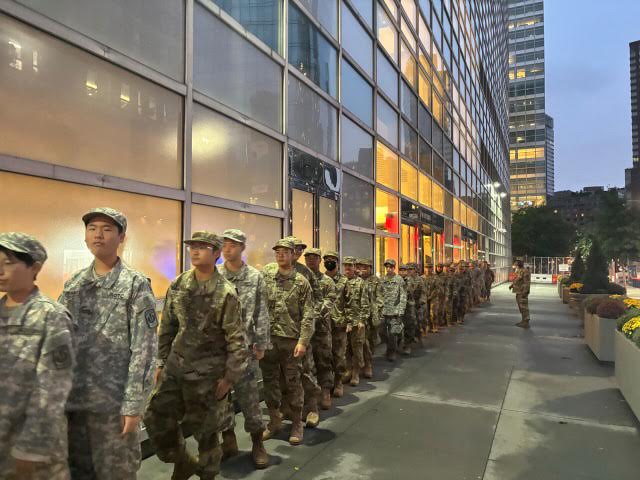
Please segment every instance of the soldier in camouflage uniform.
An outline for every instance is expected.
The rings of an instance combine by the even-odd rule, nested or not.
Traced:
[[[473,273],[472,277],[473,283],[473,305],[475,306],[480,303],[480,297],[481,291],[484,286],[484,277],[478,265],[478,261],[473,261]]]
[[[460,262],[455,274],[456,280],[456,287],[458,292],[456,301],[454,305],[455,319],[458,324],[463,324],[466,311],[466,305],[468,293],[465,283],[465,262]]]
[[[405,325],[405,344],[417,343],[419,346],[423,346],[422,342],[422,338],[420,330],[420,315],[422,314],[425,302],[423,293],[424,289],[424,285],[421,279],[418,275],[418,266],[415,262],[408,264],[408,277],[407,277],[413,291],[413,295],[416,315],[415,322],[411,327],[412,334],[410,330],[408,333]]]
[[[436,327],[434,333],[439,333],[439,327],[446,324],[446,315],[445,311],[446,299],[446,281],[447,281],[443,263],[439,263],[436,267],[430,301],[431,301],[431,312],[432,320]]]
[[[233,426],[233,408],[229,399],[229,391],[245,371],[249,354],[240,302],[233,285],[222,276],[215,266],[223,241],[218,235],[205,231],[195,231],[190,240],[186,240],[193,268],[179,275],[171,284],[167,292],[159,332],[158,367],[156,374],[156,385],[150,398],[144,420],[149,437],[160,460],[175,464],[172,479],[186,479],[196,473],[203,479],[212,480],[219,471],[222,452],[217,435]],[[198,442],[199,460],[194,459],[186,450],[182,427],[190,428]]]
[[[490,300],[491,293],[491,289],[492,285],[495,280],[495,274],[486,260],[484,263],[484,272],[485,292],[485,297],[486,301]]]
[[[459,288],[457,279],[456,278],[456,265],[452,262],[446,267],[445,288],[445,312],[446,324],[448,327],[454,325],[455,321],[456,311],[455,309],[458,301]]]
[[[282,415],[281,411],[282,387],[286,385],[286,394],[291,413],[292,424],[289,440],[290,445],[299,445],[303,439],[302,411],[304,400],[304,391],[302,385],[303,358],[309,345],[314,332],[315,312],[311,286],[304,276],[297,272],[293,265],[294,243],[286,238],[275,243],[274,249],[278,268],[275,273],[271,272],[264,274],[267,285],[268,304],[271,321],[271,340],[273,348],[267,351],[260,364],[263,374],[265,402],[269,410],[270,421],[263,435],[264,440],[271,438],[282,429]]]
[[[43,295],[35,284],[36,278],[47,258],[47,254],[41,243],[32,236],[17,232],[0,233],[0,292],[7,292],[0,300],[0,336],[2,343],[0,350],[0,367],[4,376],[0,409],[0,478],[14,480],[66,480],[70,477],[67,462],[67,428],[64,409],[72,384],[74,360],[71,317],[66,308]]]
[[[85,243],[95,258],[90,266],[76,273],[66,282],[59,301],[70,310],[76,329],[74,339],[77,352],[77,366],[74,373],[73,387],[68,399],[69,461],[72,478],[123,479],[134,479],[141,462],[139,425],[151,384],[157,344],[157,323],[155,298],[147,277],[126,265],[118,256],[118,249],[125,240],[127,221],[123,214],[110,208],[95,208],[82,217],[85,227]]]
[[[270,322],[267,306],[266,285],[261,273],[255,268],[244,263],[242,257],[246,244],[246,235],[241,230],[232,229],[222,232],[223,244],[222,251],[225,263],[218,267],[221,274],[235,286],[242,306],[243,318],[249,349],[247,368],[240,378],[234,385],[234,397],[238,403],[245,419],[244,425],[245,431],[251,435],[252,443],[252,460],[256,468],[267,468],[269,460],[262,441],[262,435],[265,428],[261,413],[258,382],[261,375],[258,362],[264,357],[264,352],[270,348]],[[238,446],[233,427],[222,433],[222,442],[223,459],[229,458],[238,454]]]
[[[311,341],[316,372],[316,377],[321,388],[320,407],[325,410],[331,408],[331,390],[334,384],[332,345],[331,335],[333,306],[335,301],[336,288],[332,279],[320,271],[322,256],[321,249],[311,248],[304,253],[305,263],[315,276],[321,289],[322,303],[319,311],[320,315],[316,322],[316,328]],[[318,411],[316,398],[307,399],[305,394],[305,402],[309,410],[306,416],[307,420],[307,426],[317,425]]]
[[[379,338],[378,331],[381,323],[384,298],[383,299],[381,279],[372,273],[373,263],[371,259],[358,259],[357,267],[359,276],[364,280],[368,287],[370,308],[371,313],[365,326],[366,330],[366,340],[364,346],[364,362],[363,377],[369,379],[373,377],[373,355],[375,350],[375,346],[379,343]]]
[[[516,295],[516,300],[522,319],[516,326],[526,329],[530,328],[529,324],[530,320],[530,316],[528,302],[528,298],[530,290],[530,284],[531,278],[529,270],[525,268],[522,260],[518,260],[514,263],[515,277],[512,283],[509,287]]]
[[[473,267],[471,262],[466,262],[464,281],[465,286],[467,295],[465,301],[466,308],[466,312],[470,311],[474,305],[473,304]]]
[[[428,330],[435,333],[438,330],[435,318],[432,314],[432,303],[433,291],[435,287],[435,275],[433,269],[433,264],[430,263],[426,265],[426,274],[422,277],[423,281],[423,299],[422,301],[425,307],[424,320],[425,323],[423,327],[425,334]]]
[[[339,272],[338,265],[339,258],[337,252],[333,251],[326,251],[323,257],[323,260],[327,276],[332,279],[335,285],[335,299],[332,311],[332,333],[331,331],[334,380],[333,396],[338,398],[343,396],[343,378],[347,378],[346,355],[348,335],[346,330],[347,322],[345,315],[345,311],[349,296],[349,285],[346,277]]]
[[[386,274],[382,280],[382,288],[384,303],[382,312],[384,317],[384,323],[386,331],[387,346],[386,355],[387,360],[393,362],[396,358],[396,353],[402,341],[403,331],[402,317],[406,308],[407,296],[403,281],[401,277],[395,273],[396,262],[392,259],[387,259],[384,263]]]
[[[402,317],[403,327],[403,338],[401,344],[401,350],[402,354],[407,355],[411,354],[411,344],[415,341],[414,330],[417,323],[416,306],[416,297],[415,286],[409,275],[410,269],[410,264],[401,264],[399,270],[400,275],[403,280],[407,298],[405,311]]]
[[[359,375],[364,366],[364,346],[366,339],[366,330],[365,326],[371,314],[371,307],[369,301],[368,285],[356,273],[356,258],[351,256],[345,256],[342,261],[345,274],[348,280],[349,295],[348,300],[345,306],[345,314],[347,322],[346,330],[348,335],[348,342],[349,352],[347,360],[348,368],[350,372],[350,386],[356,386],[359,384]]]

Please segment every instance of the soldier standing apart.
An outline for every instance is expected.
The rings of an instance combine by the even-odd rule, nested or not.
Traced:
[[[71,316],[66,308],[43,295],[34,283],[47,257],[46,250],[38,240],[22,232],[0,233],[0,291],[6,293],[0,300],[0,368],[4,374],[2,399],[0,403],[0,477],[13,480],[66,480],[70,477],[67,462],[67,424],[64,414],[65,405],[72,385],[74,359]]]
[[[95,208],[82,217],[85,227],[85,243],[95,258],[90,266],[76,273],[66,282],[59,301],[69,309],[75,325],[74,341],[77,361],[72,389],[67,404],[69,439],[69,462],[72,479],[135,479],[141,460],[139,426],[147,394],[150,388],[157,342],[156,333],[157,323],[154,294],[145,275],[132,269],[119,258],[118,249],[125,241],[127,221],[123,214],[111,208]]]
[[[338,253],[334,251],[327,251],[323,257],[323,260],[326,271],[326,275],[333,280],[336,288],[335,293],[336,297],[332,311],[332,330],[331,334],[332,342],[332,347],[334,380],[333,397],[339,398],[343,396],[343,386],[342,382],[343,378],[347,378],[346,357],[347,343],[348,337],[346,329],[346,323],[345,310],[349,297],[349,287],[347,279],[338,269]]]
[[[484,279],[485,285],[485,289],[486,301],[490,301],[492,283],[495,281],[495,274],[488,263],[485,261]]]
[[[320,271],[320,267],[322,254],[320,249],[312,248],[306,251],[304,255],[306,265],[314,275],[320,287],[322,300],[319,310],[319,316],[316,321],[316,328],[311,341],[313,356],[318,382],[321,388],[320,407],[325,410],[331,408],[331,390],[334,384],[334,380],[331,332],[332,326],[332,313],[335,300],[336,288],[332,279]],[[306,417],[308,426],[318,423],[318,415],[317,402],[316,398],[307,400],[305,396],[305,402],[309,407],[309,411]]]
[[[246,432],[250,434],[252,441],[252,460],[256,468],[260,469],[268,467],[269,459],[262,441],[262,436],[265,429],[261,411],[258,384],[260,374],[258,361],[263,358],[266,350],[270,348],[270,323],[267,305],[266,285],[261,273],[255,268],[244,263],[242,257],[246,244],[246,236],[241,230],[232,229],[222,232],[223,243],[222,252],[225,262],[218,268],[221,274],[235,286],[242,308],[243,320],[249,348],[247,369],[234,385],[234,397],[238,402],[245,419],[244,426]],[[233,427],[222,432],[222,442],[223,459],[230,458],[238,454],[238,446]]]
[[[273,348],[267,351],[260,364],[263,375],[265,402],[269,410],[270,421],[263,435],[264,440],[274,437],[282,428],[282,415],[281,411],[282,393],[282,386],[286,386],[286,395],[291,411],[292,424],[289,440],[290,445],[300,445],[303,440],[303,425],[301,420],[304,397],[304,391],[302,385],[302,360],[313,335],[315,314],[311,287],[308,281],[294,269],[293,262],[294,243],[287,239],[281,239],[273,246],[278,269],[265,275],[271,324],[271,340]]]
[[[347,321],[347,325],[346,329],[348,336],[350,354],[350,386],[357,386],[359,383],[359,375],[364,366],[364,346],[366,339],[366,331],[365,326],[371,313],[371,307],[369,301],[369,297],[368,288],[363,279],[356,275],[356,258],[351,256],[345,256],[343,259],[343,267],[346,278],[347,276],[350,295],[345,307],[345,313]]]
[[[388,361],[394,362],[396,358],[396,353],[402,340],[403,330],[402,316],[405,312],[407,300],[407,296],[403,281],[401,277],[395,273],[396,262],[392,259],[387,259],[384,263],[386,274],[382,280],[382,289],[384,301],[383,314],[387,340],[387,344],[386,357]]]
[[[514,264],[515,274],[515,278],[509,288],[511,290],[516,294],[516,301],[523,319],[515,325],[528,330],[530,319],[528,301],[528,297],[530,290],[530,274],[528,270],[524,268],[523,260],[516,260]]]
[[[371,308],[371,313],[365,326],[366,332],[366,340],[364,346],[364,362],[363,377],[369,379],[373,377],[373,355],[375,350],[375,346],[379,343],[379,338],[378,331],[381,323],[384,298],[382,292],[382,285],[380,279],[372,273],[372,269],[373,263],[371,259],[359,259],[357,266],[360,277],[364,280],[368,287],[369,301]]]
[[[193,268],[179,275],[171,284],[166,295],[159,333],[158,366],[155,377],[156,385],[150,398],[144,420],[151,441],[160,460],[175,464],[172,479],[186,479],[196,473],[203,479],[211,480],[218,474],[222,455],[218,434],[231,427],[233,411],[228,398],[229,391],[245,370],[248,354],[240,303],[233,285],[224,278],[215,267],[222,245],[221,237],[206,231],[195,231],[190,240],[185,240]],[[186,451],[182,428],[188,426],[198,443],[199,457],[198,461]]]

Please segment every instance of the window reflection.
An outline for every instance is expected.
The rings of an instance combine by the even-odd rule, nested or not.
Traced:
[[[390,233],[399,233],[399,206],[398,197],[390,194],[380,189],[377,189],[376,194],[376,229]]]

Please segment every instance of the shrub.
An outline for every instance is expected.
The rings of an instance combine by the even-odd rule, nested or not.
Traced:
[[[627,310],[618,318],[617,323],[617,329],[621,331],[622,330],[622,326],[631,319],[635,317],[640,316],[640,308],[630,308]]]
[[[580,249],[578,251],[571,266],[571,273],[569,279],[571,283],[580,282],[582,281],[585,271],[585,266]]]
[[[602,291],[606,294],[609,285],[607,263],[606,259],[603,254],[598,242],[594,239],[591,248],[586,264],[586,268],[583,279],[584,286],[582,290],[585,293],[596,293]]]
[[[596,310],[597,315],[602,318],[617,319],[625,313],[626,307],[623,301],[616,299],[610,299],[606,298],[599,305]]]
[[[562,278],[561,282],[563,286],[568,286],[571,282],[571,281],[570,277],[567,276]]]
[[[618,284],[609,282],[607,292],[612,295],[626,295],[627,292],[625,287],[622,286]]]
[[[596,314],[598,306],[605,300],[607,299],[606,297],[596,296],[589,296],[584,302],[584,307],[588,313],[592,314]]]

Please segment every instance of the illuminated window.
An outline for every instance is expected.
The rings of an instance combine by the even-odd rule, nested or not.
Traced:
[[[0,183],[4,197],[15,200],[10,208],[0,208],[0,225],[11,230],[28,233],[39,239],[47,250],[49,257],[38,279],[38,285],[45,294],[55,299],[61,293],[64,282],[75,272],[89,265],[93,259],[84,242],[84,225],[81,218],[89,209],[99,206],[109,206],[122,212],[127,216],[128,224],[126,241],[118,254],[131,266],[149,277],[156,297],[164,297],[167,289],[179,270],[181,227],[181,203],[176,201],[28,176],[0,172]],[[17,199],[29,199],[21,203]]]
[[[401,42],[401,68],[402,72],[405,77],[413,87],[415,87],[416,65],[416,61],[410,51],[408,46],[403,42]]]
[[[409,19],[411,24],[416,28],[416,15],[417,11],[415,3],[415,0],[401,0],[401,5]]]
[[[393,24],[384,10],[380,5],[378,5],[377,12],[377,32],[379,41],[387,52],[396,63],[398,56],[397,45],[397,32]]]
[[[410,225],[402,224],[401,233],[401,263],[416,262],[418,261],[417,255],[419,242],[419,236],[417,227]]]
[[[460,222],[461,220],[461,213],[460,202],[457,198],[453,198],[453,217],[455,221]]]
[[[419,71],[419,95],[422,101],[430,108],[432,107],[431,102],[431,85],[425,74],[421,71]]]
[[[422,173],[419,173],[419,202],[429,208],[433,207],[432,206],[432,182],[430,178],[426,175]]]
[[[384,236],[376,236],[376,261],[377,273],[383,275],[385,274],[383,263],[387,259],[394,259],[398,265],[399,261],[398,250],[398,239]]]
[[[377,142],[376,155],[376,180],[380,183],[392,189],[397,190],[398,188],[398,168],[399,157],[392,151],[380,142]]]
[[[337,226],[337,202],[334,200],[326,198],[321,196],[319,199],[319,247],[323,250],[337,250],[336,246]]]
[[[377,188],[376,195],[376,226],[377,230],[384,231],[390,233],[399,233],[399,214],[398,197],[397,197]]]
[[[384,0],[384,2],[387,7],[391,13],[394,19],[397,19],[397,13],[398,15],[397,8],[395,2],[395,0]]]
[[[417,177],[418,173],[417,169],[407,162],[408,161],[403,160],[401,162],[401,193],[406,196],[414,200],[418,201],[418,179]]]
[[[309,246],[314,245],[313,236],[314,238],[314,194],[296,189],[292,189],[292,215],[293,235],[303,240]]]
[[[436,182],[432,182],[433,207],[434,210],[440,213],[444,213],[444,191],[442,187],[438,184]]]
[[[432,107],[433,115],[433,116],[440,125],[442,125],[443,121],[442,117],[443,115],[443,106],[439,96],[434,94],[432,97],[433,103]]]

